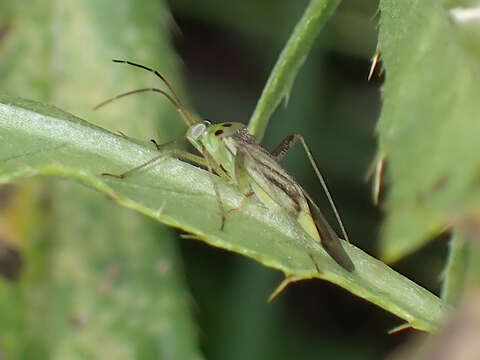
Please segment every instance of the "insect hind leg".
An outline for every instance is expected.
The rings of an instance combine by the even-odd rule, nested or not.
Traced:
[[[271,153],[271,154],[275,159],[277,161],[281,161],[283,158],[288,152],[293,145],[298,141],[300,137],[302,137],[299,133],[294,133],[289,135],[280,142],[277,146]]]
[[[314,266],[318,273],[321,273],[320,269],[319,269],[318,265],[315,260],[313,256],[309,251],[308,254],[308,255],[312,261],[314,265]]]

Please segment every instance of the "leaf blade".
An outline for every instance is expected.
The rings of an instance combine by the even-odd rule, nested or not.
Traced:
[[[384,103],[378,128],[381,155],[387,157],[391,187],[386,204],[387,216],[380,245],[382,257],[387,261],[395,261],[423,246],[447,227],[465,222],[478,222],[480,191],[478,184],[477,154],[478,144],[477,135],[480,131],[476,116],[478,109],[477,95],[480,91],[478,79],[479,63],[478,53],[470,47],[479,34],[478,28],[452,20],[450,8],[444,8],[435,1],[422,1],[412,0],[399,3],[388,0],[382,0],[381,7],[379,46],[387,76],[384,89]]]
[[[4,162],[0,174],[0,183],[11,182],[26,174],[60,176],[79,181],[110,196],[122,205],[140,212],[161,222],[194,233],[211,245],[233,251],[257,260],[267,266],[282,270],[287,276],[296,275],[299,279],[317,277],[338,284],[351,292],[384,308],[409,322],[415,328],[432,331],[440,325],[449,308],[435,296],[350,244],[343,245],[357,267],[355,273],[349,273],[340,267],[316,244],[309,240],[293,219],[283,214],[266,210],[261,203],[253,200],[240,210],[232,213],[227,219],[225,231],[220,230],[220,218],[210,176],[204,171],[171,158],[162,159],[159,163],[125,180],[110,179],[100,176],[103,171],[119,172],[157,155],[156,151],[131,142],[125,138],[87,124],[80,120],[70,121],[71,115],[65,115],[61,118],[52,118],[35,112],[32,118],[31,109],[41,110],[47,107],[47,113],[52,111],[47,105],[29,104],[29,110],[22,108],[23,103],[2,97],[0,109],[0,135],[15,142],[21,138],[28,150],[30,143],[38,147],[38,141],[49,141],[49,134],[55,134],[48,146],[69,143],[52,152],[38,152],[33,156],[20,158],[10,156],[11,160]],[[226,184],[218,182],[222,199],[228,208],[235,208],[241,203],[242,195]],[[313,253],[322,271],[317,273],[307,253],[306,248]],[[9,149],[3,145],[0,149],[2,159],[6,158],[5,151]],[[35,119],[30,124],[28,118]]]

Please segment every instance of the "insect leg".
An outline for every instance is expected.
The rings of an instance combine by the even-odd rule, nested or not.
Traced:
[[[308,254],[314,265],[316,270],[317,270],[318,273],[322,273],[321,272],[319,268],[318,265],[314,259],[312,254],[309,251]]]
[[[343,235],[345,240],[349,241],[348,235],[342,221],[326,183],[322,175],[310,149],[302,135],[297,133],[295,133],[288,136],[273,150],[272,155],[279,162],[286,154],[293,145],[298,141],[300,141],[314,170],[314,171],[322,186],[332,209],[339,224]]]
[[[241,201],[239,206],[228,210],[227,213],[228,214],[235,211],[241,210],[245,203],[245,200],[254,194],[249,185],[248,178],[248,174],[245,167],[245,156],[246,156],[245,152],[238,148],[235,158],[235,181],[244,197]]]
[[[237,150],[235,157],[235,161],[234,165],[235,167],[235,180],[241,192],[245,195],[252,192],[251,191],[248,180],[248,174],[245,165],[245,159],[246,153],[239,148]]]
[[[218,191],[218,186],[215,180],[214,171],[220,174],[223,173],[225,177],[226,175],[216,163],[213,158],[209,159],[210,155],[206,152],[202,155],[204,155],[204,159],[209,173],[211,178],[215,194],[218,204],[220,210],[221,218],[221,229],[223,232],[225,226],[226,218],[226,213],[221,199],[219,189]],[[215,164],[215,170],[212,165],[212,164]]]
[[[173,155],[177,158],[200,166],[207,167],[207,164],[203,158],[194,154],[189,153],[178,149],[171,149],[162,152],[162,153],[143,163],[125,172],[120,174],[102,173],[101,176],[108,176],[123,179],[131,175],[141,169],[153,163],[163,157],[169,155]]]
[[[213,167],[212,164],[213,158],[209,161],[207,156],[203,157],[177,149],[164,150],[160,155],[159,155],[121,174],[102,173],[101,176],[108,176],[123,179],[131,175],[141,169],[153,163],[163,157],[168,155],[172,155],[179,159],[208,169],[208,171],[211,177],[215,193],[219,206],[222,220],[221,225],[221,230],[223,231],[226,219],[226,214],[220,195],[217,184],[213,176],[215,171],[220,177],[228,178],[224,171],[218,166]],[[162,146],[156,143],[157,148]]]
[[[179,149],[175,149],[163,150],[169,145],[177,143],[180,139],[175,139],[165,143],[158,143],[156,140],[152,139],[150,141],[154,144],[157,150],[161,151],[165,154],[170,154],[177,158],[181,160],[203,168],[208,170],[208,166],[204,156],[199,156]],[[213,171],[222,178],[226,180],[230,179],[223,169],[218,166],[213,168]]]
[[[176,144],[177,143],[179,139],[175,139],[167,142],[165,143],[159,143],[154,139],[150,139],[150,143],[151,141],[155,146],[157,149],[157,150],[161,151],[172,144]]]
[[[298,137],[302,135],[295,133],[293,134],[289,135],[278,144],[276,148],[271,152],[271,154],[275,159],[277,161],[281,161],[283,158],[287,153],[292,146],[298,141]]]
[[[249,182],[254,180],[249,180],[247,170],[245,164],[245,155],[246,157],[245,151],[243,151],[238,146],[237,151],[235,158],[235,175],[236,181],[242,192],[245,193],[245,190],[242,189],[245,188],[252,193],[250,187]],[[311,252],[307,250],[307,253],[316,269],[320,274],[320,270]],[[293,140],[287,139],[284,140],[284,143],[292,143]],[[240,209],[243,203],[243,200],[238,209]],[[287,147],[283,146],[282,148],[284,149]],[[282,184],[279,181],[278,184]],[[289,149],[287,148],[285,152]]]
[[[116,178],[123,179],[131,175],[141,169],[158,160],[162,157],[166,155],[164,154],[160,154],[151,159],[146,162],[139,165],[125,172],[120,174],[104,173],[100,174],[103,176],[115,177]]]

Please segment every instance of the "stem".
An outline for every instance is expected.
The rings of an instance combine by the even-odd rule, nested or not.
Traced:
[[[295,79],[301,67],[305,61],[314,43],[315,39],[321,30],[342,0],[311,0],[302,17],[297,24],[287,43],[281,53],[271,73],[259,100],[249,122],[249,131],[260,140],[263,138],[266,129],[271,116],[284,97],[286,102],[288,102],[288,98]]]

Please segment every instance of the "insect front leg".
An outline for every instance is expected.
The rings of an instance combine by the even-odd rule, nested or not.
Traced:
[[[235,177],[234,181],[238,186],[245,197],[241,201],[239,206],[226,211],[221,200],[219,192],[213,177],[212,179],[214,186],[215,191],[219,205],[222,217],[222,224],[221,229],[223,232],[226,220],[226,216],[232,212],[239,210],[243,207],[246,199],[254,194],[250,189],[248,181],[248,175],[246,171],[244,161],[245,157],[245,153],[238,150],[235,159]],[[221,167],[219,167],[220,171],[219,175],[227,180],[233,180],[221,170]],[[214,171],[218,173],[217,169]],[[221,173],[225,174],[223,177]]]
[[[286,154],[287,154],[290,149],[299,139],[299,138],[303,136],[297,133],[292,133],[294,134],[289,135],[279,143],[275,149],[271,152],[271,154],[275,159],[277,161],[281,161]]]
[[[214,175],[214,171],[221,177],[223,178],[227,176],[223,170],[207,152],[204,152],[203,154],[207,169],[208,169],[214,190],[218,205],[220,210],[221,220],[221,226],[220,228],[222,232],[225,226],[226,218],[227,213],[226,212],[223,203],[221,199],[220,194],[216,180]]]
[[[250,182],[248,174],[246,168],[245,163],[245,159],[246,153],[239,148],[237,148],[237,154],[236,152],[234,167],[235,165],[235,181],[240,190],[244,197],[241,201],[239,206],[228,210],[227,214],[232,212],[237,211],[242,209],[244,205],[246,200],[254,194],[250,186]]]
[[[246,153],[239,148],[237,148],[234,165],[235,169],[235,181],[241,192],[245,195],[252,194],[252,192],[249,183],[249,178],[245,163]]]
[[[207,163],[202,157],[177,149],[164,150],[161,154],[160,154],[149,160],[125,172],[120,174],[104,173],[100,174],[103,176],[107,176],[116,178],[123,179],[131,175],[145,167],[155,162],[161,158],[166,156],[171,155],[181,160],[186,161],[193,164],[207,168]]]
[[[141,169],[149,165],[158,160],[162,157],[166,155],[163,154],[159,154],[161,155],[156,156],[148,161],[137,166],[125,172],[120,174],[104,173],[100,174],[103,176],[107,176],[116,178],[121,179],[123,179],[131,175]]]

